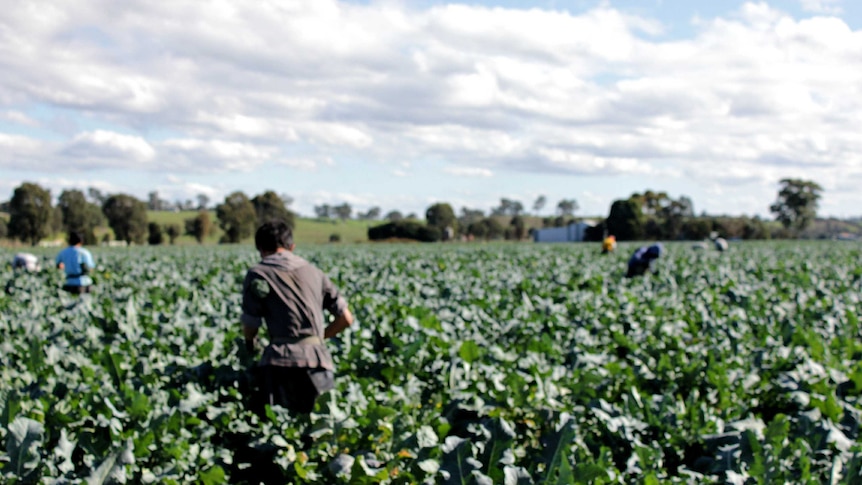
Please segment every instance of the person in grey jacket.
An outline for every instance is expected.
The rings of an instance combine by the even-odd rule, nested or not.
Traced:
[[[255,244],[262,260],[248,271],[243,284],[241,322],[247,349],[252,350],[260,329],[265,322],[269,338],[260,360],[260,373],[265,403],[282,406],[299,413],[311,413],[318,396],[334,387],[334,363],[325,341],[350,327],[354,320],[346,300],[326,275],[319,269],[293,252],[295,247],[291,229],[282,221],[272,221],[259,226],[255,235]],[[324,312],[328,312],[334,318],[329,322]]]

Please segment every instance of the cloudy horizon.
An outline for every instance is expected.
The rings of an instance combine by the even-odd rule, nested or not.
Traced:
[[[528,209],[540,194],[549,200],[543,213],[551,214],[557,200],[575,198],[583,216],[606,215],[612,201],[648,189],[691,198],[698,213],[768,216],[782,178],[812,179],[824,188],[819,214],[840,217],[861,216],[862,140],[853,127],[862,125],[862,6],[839,0],[736,1],[694,7],[682,0],[537,2],[524,9],[515,1],[415,2],[264,1],[251,4],[237,0],[160,2],[91,0],[75,2],[11,3],[0,14],[0,171],[0,200],[8,200],[14,188],[27,180],[50,188],[55,197],[67,187],[129,193],[144,200],[152,190],[171,202],[206,194],[214,203],[238,189],[252,196],[269,189],[294,198],[293,210],[312,216],[314,205],[348,202],[359,212],[373,207],[419,213],[436,201],[488,211],[504,197],[521,201]]]

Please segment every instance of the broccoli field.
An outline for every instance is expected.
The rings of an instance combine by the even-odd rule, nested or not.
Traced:
[[[27,275],[0,268],[0,439],[0,481],[7,483],[389,483],[526,484],[553,483],[861,483],[862,355],[860,246],[857,242],[740,242],[725,253],[693,250],[689,244],[667,244],[656,275],[628,280],[621,278],[634,245],[621,244],[615,254],[600,256],[598,244],[359,245],[301,247],[296,251],[326,271],[349,301],[358,323],[328,343],[337,364],[336,389],[320,398],[313,414],[299,418],[276,406],[259,416],[248,410],[253,356],[243,348],[239,323],[241,278],[258,257],[250,246],[122,248],[94,248],[96,292],[79,300],[60,291],[62,275],[50,269]]]

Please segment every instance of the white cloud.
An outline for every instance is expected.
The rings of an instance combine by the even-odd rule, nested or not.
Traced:
[[[300,134],[313,143],[320,143],[359,149],[365,148],[369,146],[373,143],[373,138],[359,128],[340,123],[306,123],[296,128]]]
[[[162,143],[160,148],[165,156],[176,169],[184,169],[188,171],[201,171],[205,172],[218,171],[248,171],[272,159],[275,154],[276,150],[270,147],[251,144],[218,140],[186,139],[171,139]]]
[[[800,4],[805,11],[824,14],[840,14],[843,10],[841,6],[843,0],[800,0]]]
[[[459,167],[446,167],[442,170],[447,174],[463,177],[474,177],[489,178],[493,176],[493,172],[487,168],[475,167],[468,167],[463,166]]]
[[[38,140],[25,136],[0,133],[0,154],[1,159],[5,165],[10,166],[15,163],[16,158],[23,156],[29,156],[36,155],[40,150],[41,144]],[[23,162],[19,159],[17,162],[19,164]]]
[[[158,193],[160,199],[170,201],[182,201],[192,198],[197,204],[197,195],[204,195],[209,198],[209,205],[214,205],[220,202],[227,194],[224,188],[220,188],[197,182],[189,181],[173,175],[169,175],[164,178],[167,183],[160,184],[154,188]]]
[[[541,148],[537,152],[547,160],[547,166],[561,172],[568,172],[580,174],[591,174],[600,172],[621,173],[631,174],[636,173],[646,174],[652,171],[649,166],[633,158],[615,158],[597,157],[590,154],[571,152],[559,149]]]
[[[5,112],[0,113],[0,118],[5,119],[14,123],[25,126],[32,127],[38,127],[40,123],[36,120],[24,113],[20,111],[14,110],[10,110]]]
[[[702,183],[708,174],[741,192],[793,172],[830,181],[862,164],[862,141],[855,132],[862,121],[861,33],[840,17],[842,2],[835,0],[800,0],[801,8],[819,15],[798,19],[766,2],[749,2],[724,17],[698,20],[689,38],[667,36],[657,20],[628,14],[607,3],[580,13],[538,8],[524,9],[450,4],[421,9],[403,2],[373,2],[363,5],[327,0],[312,2],[261,2],[252,10],[238,0],[209,3],[158,3],[130,0],[120,9],[108,0],[81,3],[48,2],[35,10],[25,2],[11,2],[0,17],[0,119],[33,130],[34,135],[0,134],[0,166],[7,169],[23,163],[44,173],[114,167],[177,173],[248,172],[281,164],[311,173],[341,158],[388,166],[383,171],[408,180],[421,164],[442,162],[501,179],[521,173],[577,174],[598,178],[649,175]],[[75,129],[57,129],[62,121]]]
[[[110,166],[128,166],[135,163],[147,163],[155,157],[155,150],[147,141],[140,137],[102,130],[97,130],[92,132],[78,133],[67,146],[62,149],[62,154],[72,160],[81,162],[88,165],[95,164]]]
[[[234,114],[226,116],[218,116],[211,113],[201,113],[197,116],[197,120],[203,124],[210,125],[214,128],[222,132],[229,133],[240,136],[257,137],[261,137],[272,136],[277,134],[283,137],[288,141],[293,141],[298,138],[294,130],[288,127],[278,127],[276,122],[264,118],[247,116],[239,114]]]
[[[315,171],[322,167],[330,167],[335,165],[334,161],[329,157],[325,157],[321,159],[303,158],[284,159],[276,161],[275,163],[297,169],[307,171]]]

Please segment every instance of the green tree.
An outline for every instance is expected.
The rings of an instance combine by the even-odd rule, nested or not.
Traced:
[[[516,200],[505,198],[501,198],[500,205],[497,207],[491,210],[492,215],[505,216],[509,215],[516,216],[522,213],[524,209],[521,202]]]
[[[255,225],[257,220],[257,214],[254,206],[245,194],[239,190],[230,194],[225,198],[224,202],[216,207],[216,215],[219,222],[219,226],[224,232],[221,242],[232,243],[237,243],[246,238],[250,237],[255,229]]]
[[[498,221],[496,217],[487,217],[469,224],[468,233],[478,239],[494,240],[504,237],[507,229]]]
[[[798,179],[782,179],[780,182],[781,186],[777,200],[770,207],[771,211],[786,229],[793,229],[798,232],[806,228],[816,217],[816,211],[818,207],[818,202],[821,197],[822,187],[815,182]]]
[[[115,235],[115,239],[125,241],[129,243],[143,244],[147,235],[147,204],[129,194],[111,194],[105,201],[102,207],[102,211]]]
[[[197,195],[198,205],[198,210],[205,210],[209,207],[210,198],[205,194],[202,193]]]
[[[611,207],[610,212],[606,222],[608,233],[615,236],[617,240],[637,240],[643,238],[645,220],[641,209],[642,205],[635,197],[627,199],[614,201]]]
[[[364,220],[375,220],[379,218],[381,214],[381,209],[375,206],[368,209],[367,212],[361,213],[361,212],[357,214],[357,218]]]
[[[712,221],[707,217],[692,217],[685,220],[682,225],[680,231],[685,239],[694,240],[701,240],[707,238],[710,234],[712,230]]]
[[[14,190],[9,209],[10,219],[8,226],[9,237],[18,239],[23,242],[27,242],[35,246],[38,242],[49,234],[53,210],[51,203],[50,191],[36,184],[25,182]]]
[[[652,216],[657,215],[673,201],[666,192],[654,192],[648,189],[641,195],[636,193],[631,196],[632,199],[637,199],[641,205],[642,213],[648,216]]]
[[[314,206],[314,211],[317,218],[324,219],[328,219],[332,217],[332,207],[328,204],[323,204],[318,206]]]
[[[181,230],[179,225],[175,223],[165,225],[164,231],[167,235],[169,239],[169,244],[174,245],[177,239],[181,234]]]
[[[471,232],[471,228],[475,230],[478,226],[474,224],[480,222],[485,216],[484,212],[480,209],[472,209],[465,207],[461,207],[461,214],[458,218],[458,225],[459,233],[467,234],[471,234],[475,237],[482,238],[484,237],[484,229],[477,229],[483,234],[478,234]]]
[[[49,235],[63,232],[64,228],[62,212],[59,207],[55,206],[52,208],[51,217],[49,223]]]
[[[451,227],[453,230],[457,230],[457,220],[453,209],[449,203],[435,203],[426,210],[426,221],[429,226],[435,227],[442,231],[447,227]]]
[[[537,214],[543,209],[547,202],[547,199],[545,195],[539,195],[533,205],[533,211]]]
[[[107,199],[107,197],[100,190],[96,188],[90,187],[88,190],[88,195],[92,201],[94,203],[101,207]]]
[[[467,226],[467,234],[472,236],[477,239],[485,239],[487,236],[487,226],[483,220],[478,220],[470,223]]]
[[[486,238],[490,240],[494,240],[499,239],[503,237],[505,233],[505,229],[498,219],[494,217],[487,217],[482,221],[486,228]]]
[[[351,218],[352,211],[352,207],[346,202],[341,204],[334,207],[333,211],[337,217],[343,221]]]
[[[513,217],[510,224],[512,239],[521,240],[525,237],[526,233],[526,226],[525,221],[523,217],[518,215]]]
[[[282,220],[291,228],[295,227],[295,218],[293,213],[287,209],[282,197],[277,194],[273,191],[267,191],[262,194],[255,196],[251,201],[257,216],[257,221],[258,225],[268,221],[277,220]]]
[[[679,239],[684,237],[682,229],[685,220],[694,217],[694,212],[692,200],[686,196],[682,196],[677,200],[671,200],[659,210],[658,216],[660,219],[662,227],[662,239]]]
[[[368,228],[368,239],[374,241],[396,239],[408,239],[426,242],[435,242],[441,239],[441,232],[438,228],[424,224],[414,220],[403,220],[396,222],[391,222],[371,227]]]
[[[579,205],[575,199],[564,199],[559,201],[557,205],[557,212],[562,216],[573,216],[575,212],[579,209]]]
[[[209,212],[205,210],[201,210],[194,218],[189,218],[184,221],[185,227],[185,233],[194,237],[196,241],[200,244],[209,236],[212,230],[212,224]]]
[[[84,244],[89,245],[95,244],[98,242],[94,232],[95,228],[103,224],[104,218],[100,207],[95,204],[88,201],[84,193],[79,190],[64,190],[58,198],[58,206],[62,215],[63,226],[66,231],[76,231],[81,232],[84,236]]]
[[[164,236],[162,230],[162,226],[155,222],[150,222],[148,225],[148,236],[147,240],[149,245],[161,245],[164,241]]]

